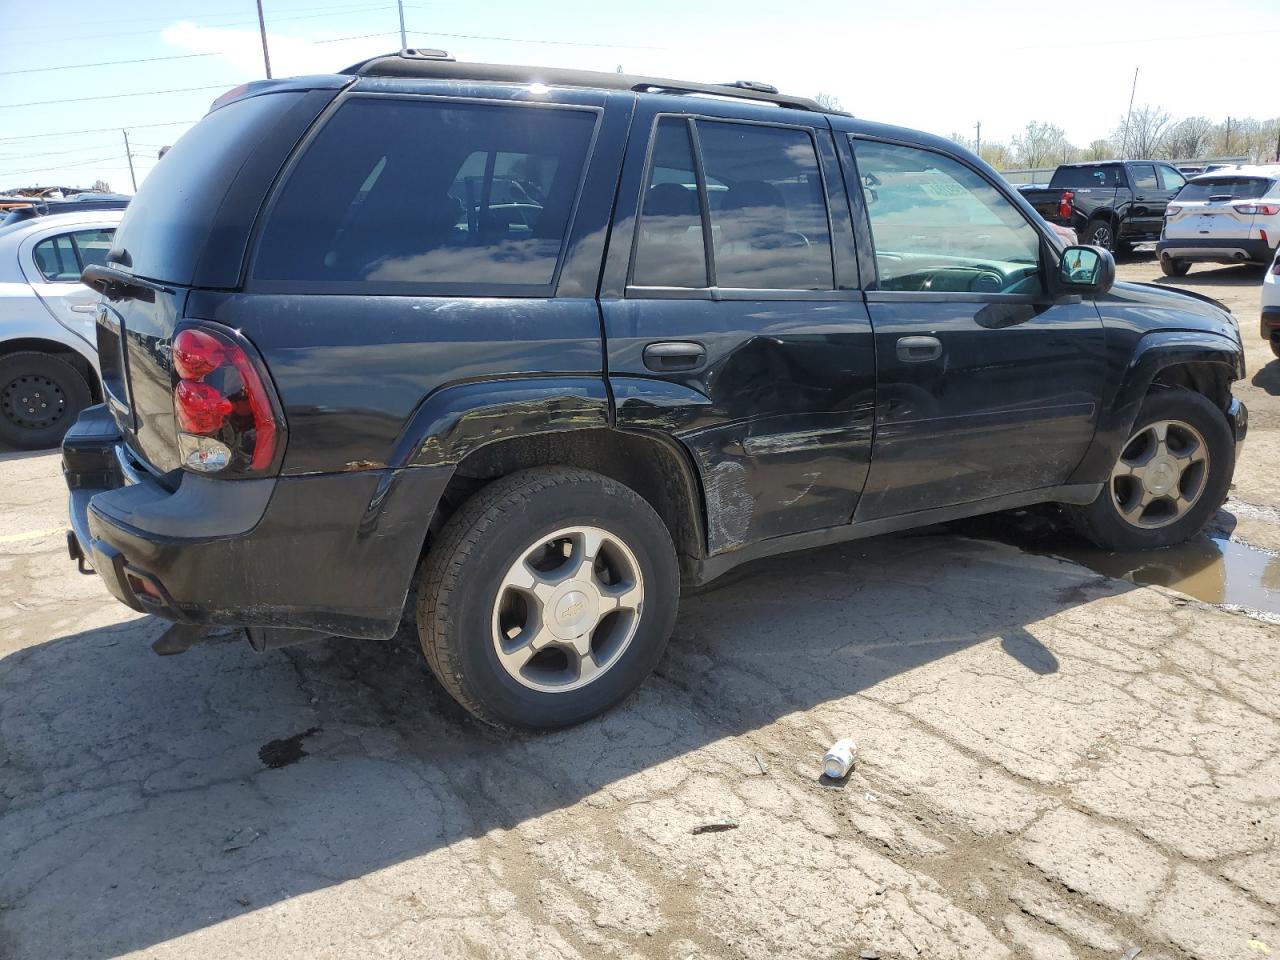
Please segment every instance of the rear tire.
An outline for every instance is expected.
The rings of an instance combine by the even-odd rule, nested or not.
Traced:
[[[1088,245],[1098,246],[1113,252],[1117,252],[1114,232],[1110,223],[1102,220],[1095,220],[1088,223],[1082,242]]]
[[[1192,391],[1180,388],[1155,390],[1145,399],[1114,469],[1097,498],[1087,506],[1066,506],[1068,516],[1079,533],[1104,549],[1118,553],[1162,548],[1182,542],[1202,532],[1226,498],[1234,470],[1234,441],[1225,416],[1208,398]]]
[[[1180,277],[1187,274],[1191,266],[1190,261],[1175,259],[1167,255],[1162,255],[1159,259],[1162,272],[1165,276]]]
[[[446,690],[478,719],[502,728],[551,729],[580,723],[614,706],[631,694],[660,660],[674,623],[679,597],[679,569],[669,531],[650,505],[631,489],[601,475],[575,468],[541,467],[515,473],[491,483],[470,499],[446,524],[423,566],[418,599],[418,630],[426,659]]]
[[[49,449],[58,446],[83,409],[92,403],[90,388],[81,374],[69,363],[54,355],[23,350],[0,358],[0,442],[25,450]]]

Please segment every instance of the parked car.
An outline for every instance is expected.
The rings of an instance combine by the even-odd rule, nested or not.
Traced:
[[[1204,174],[1190,180],[1168,206],[1157,253],[1163,273],[1170,276],[1182,276],[1195,262],[1264,264],[1270,265],[1280,244],[1280,166],[1241,166],[1229,172]]]
[[[413,52],[375,58],[336,76],[256,82],[218,102],[151,173],[127,212],[106,263],[84,272],[105,298],[97,322],[106,404],[86,411],[63,445],[72,527],[68,547],[123,603],[172,621],[156,649],[179,653],[212,624],[243,625],[258,650],[326,635],[390,638],[410,605],[426,658],[448,691],[479,718],[508,727],[550,728],[582,721],[627,697],[660,658],[682,592],[756,558],[1034,503],[1063,503],[1084,534],[1112,550],[1166,546],[1199,532],[1225,497],[1247,418],[1230,385],[1244,374],[1239,326],[1212,300],[1152,286],[1116,283],[1110,252],[1062,243],[991,167],[953,143],[922,133],[859,120],[761,84],[717,85],[618,74],[459,63]],[[541,209],[528,219],[489,215],[490,181],[517,181]],[[478,169],[478,210],[461,217],[457,183]]]
[[[75,213],[82,214],[89,211],[112,210],[122,210],[126,208],[130,198],[122,195],[99,193],[81,193],[65,199],[28,199],[25,203],[8,205],[0,222],[0,228],[38,217],[61,213]]]
[[[1264,276],[1261,304],[1261,329],[1263,338],[1268,340],[1275,355],[1280,358],[1280,249],[1278,249],[1271,265]]]
[[[99,295],[79,280],[83,267],[104,262],[121,215],[118,211],[91,211],[83,213],[44,216],[0,229],[0,443],[25,450],[56,447],[83,409],[102,398],[97,370],[95,317]]]
[[[1166,205],[1186,181],[1176,168],[1162,161],[1140,160],[1064,164],[1057,168],[1047,189],[1022,189],[1021,194],[1049,222],[1073,228],[1084,243],[1099,246],[1117,253],[1126,253],[1137,243],[1155,241],[1159,238]]]

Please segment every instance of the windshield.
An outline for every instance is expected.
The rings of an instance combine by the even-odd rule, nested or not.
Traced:
[[[1060,167],[1053,175],[1050,186],[1054,188],[1115,188],[1119,183],[1119,167],[1115,165],[1092,167]]]
[[[1248,199],[1264,197],[1277,181],[1265,177],[1223,176],[1224,177],[1201,178],[1188,182],[1177,195],[1176,199],[1184,201],[1203,201],[1213,199]]]

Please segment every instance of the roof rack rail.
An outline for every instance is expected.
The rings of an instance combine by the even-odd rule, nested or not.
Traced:
[[[379,77],[429,78],[513,83],[541,83],[550,86],[568,86],[639,92],[661,92],[739,98],[765,102],[788,108],[825,113],[841,112],[825,109],[812,99],[781,94],[775,86],[755,81],[740,80],[726,83],[700,83],[624,74],[560,68],[546,68],[456,61],[443,50],[414,50],[374,57],[353,65],[340,72],[345,75]]]

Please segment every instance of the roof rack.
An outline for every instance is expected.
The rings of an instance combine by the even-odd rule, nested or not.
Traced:
[[[546,68],[484,63],[457,62],[443,50],[407,49],[397,53],[378,56],[351,66],[340,72],[346,75],[380,77],[428,78],[516,83],[541,83],[550,86],[566,86],[642,92],[709,95],[762,101],[788,108],[824,113],[840,113],[825,109],[812,99],[781,94],[771,85],[754,81],[736,81],[725,83],[700,83],[624,74],[560,68]]]

